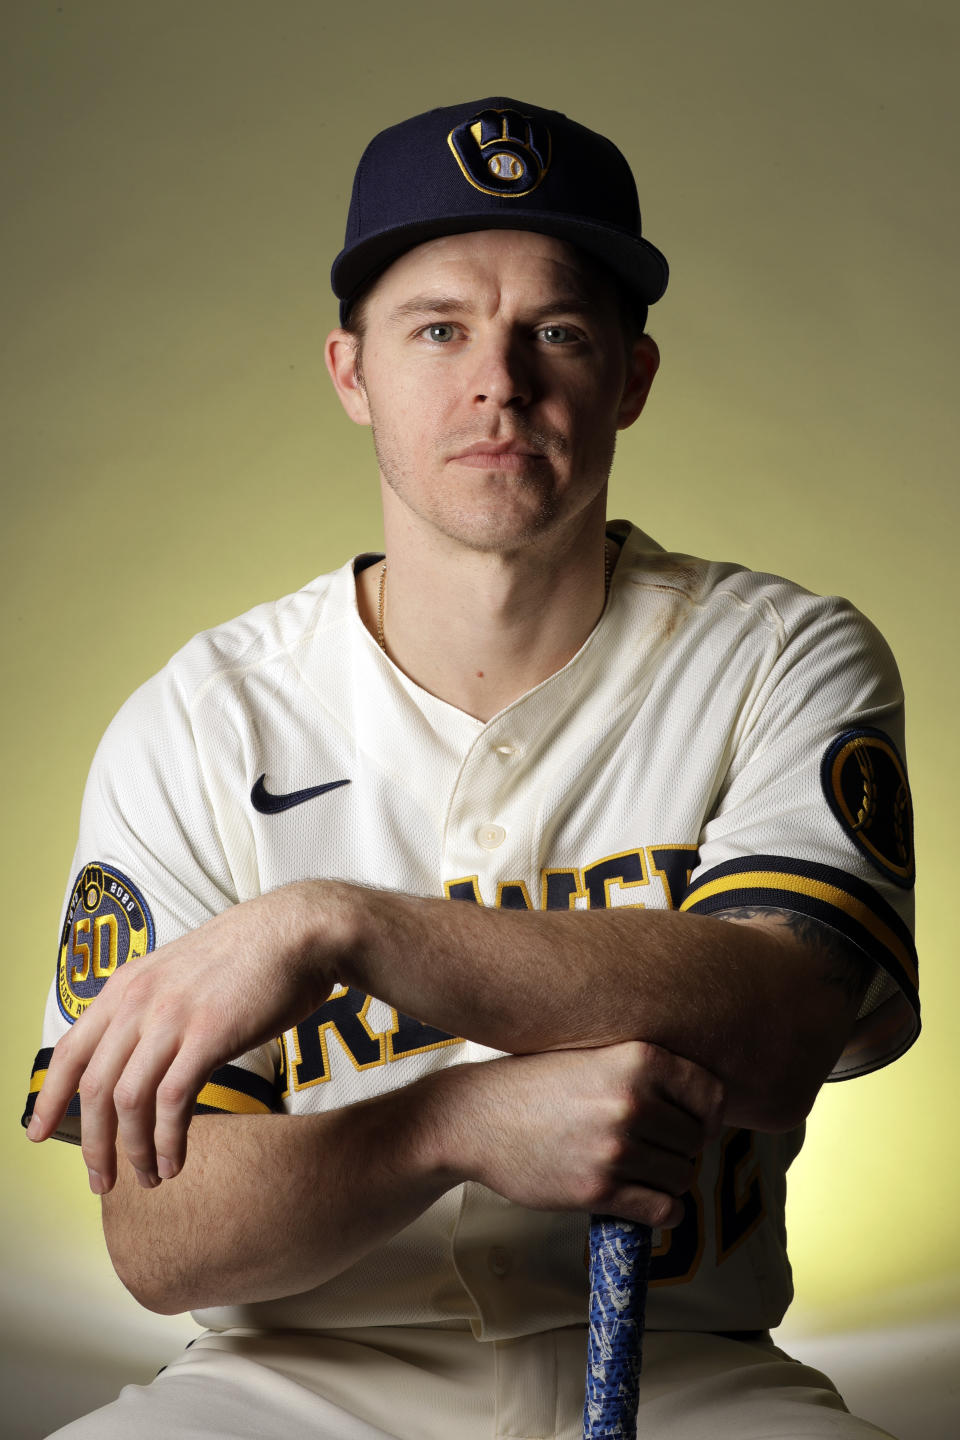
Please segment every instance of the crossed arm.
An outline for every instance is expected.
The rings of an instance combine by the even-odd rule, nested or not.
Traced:
[[[315,1286],[400,1229],[456,1182],[477,1179],[518,1203],[549,1209],[606,1209],[659,1226],[676,1222],[697,1154],[722,1123],[768,1130],[788,1129],[802,1119],[845,1042],[868,980],[869,964],[816,926],[783,912],[731,913],[732,923],[668,911],[510,912],[371,891],[334,882],[301,882],[222,913],[193,933],[120,970],[56,1049],[29,1134],[45,1139],[78,1086],[83,1114],[83,1150],[94,1190],[106,1194],[117,1182],[117,1138],[144,1190],[138,1193],[130,1166],[104,1204],[106,1235],[119,1273],[144,1303],[168,1310],[269,1298]],[[317,1008],[336,981],[360,987],[419,1019],[511,1054],[483,1065],[451,1067],[386,1096],[322,1116],[202,1117],[191,1130],[191,1162],[175,1186],[158,1185],[183,1170],[193,1098],[214,1068],[277,1034]],[[295,1190],[292,1227],[265,1240],[261,1222],[278,1164]],[[354,1163],[341,1164],[348,1140]]]

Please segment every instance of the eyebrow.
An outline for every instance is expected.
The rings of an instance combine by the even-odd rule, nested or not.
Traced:
[[[391,312],[390,319],[394,321],[417,316],[444,313],[460,312],[471,307],[462,297],[440,294],[422,294],[400,304]]]
[[[412,317],[469,313],[474,309],[472,302],[463,296],[425,293],[411,298],[394,308],[390,314],[390,323],[397,323]],[[559,293],[531,312],[530,318],[534,320],[558,313],[588,315],[595,315],[599,306],[585,294],[571,291]]]

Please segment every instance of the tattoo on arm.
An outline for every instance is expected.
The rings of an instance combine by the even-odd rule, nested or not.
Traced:
[[[787,929],[822,962],[821,978],[826,984],[841,988],[850,1000],[862,1000],[873,974],[873,964],[861,950],[824,923],[800,913],[774,907],[745,906],[716,912],[714,918],[733,922],[774,921]]]

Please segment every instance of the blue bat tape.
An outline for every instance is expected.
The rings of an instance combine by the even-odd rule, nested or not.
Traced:
[[[583,1440],[636,1440],[639,1375],[641,1369],[644,1316],[651,1245],[650,1227],[607,1216],[593,1215],[590,1222],[590,1295],[587,1369],[583,1424]]]

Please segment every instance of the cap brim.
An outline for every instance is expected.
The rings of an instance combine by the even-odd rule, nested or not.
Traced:
[[[559,218],[555,213],[526,210],[521,213],[463,215],[398,226],[372,235],[360,244],[341,251],[333,263],[331,274],[333,291],[342,302],[348,302],[364,284],[402,254],[426,241],[448,235],[487,229],[525,230],[548,234],[578,246],[608,266],[643,304],[650,305],[660,299],[666,288],[669,272],[667,262],[662,253],[642,237],[589,221]],[[341,304],[341,316],[347,307]]]

